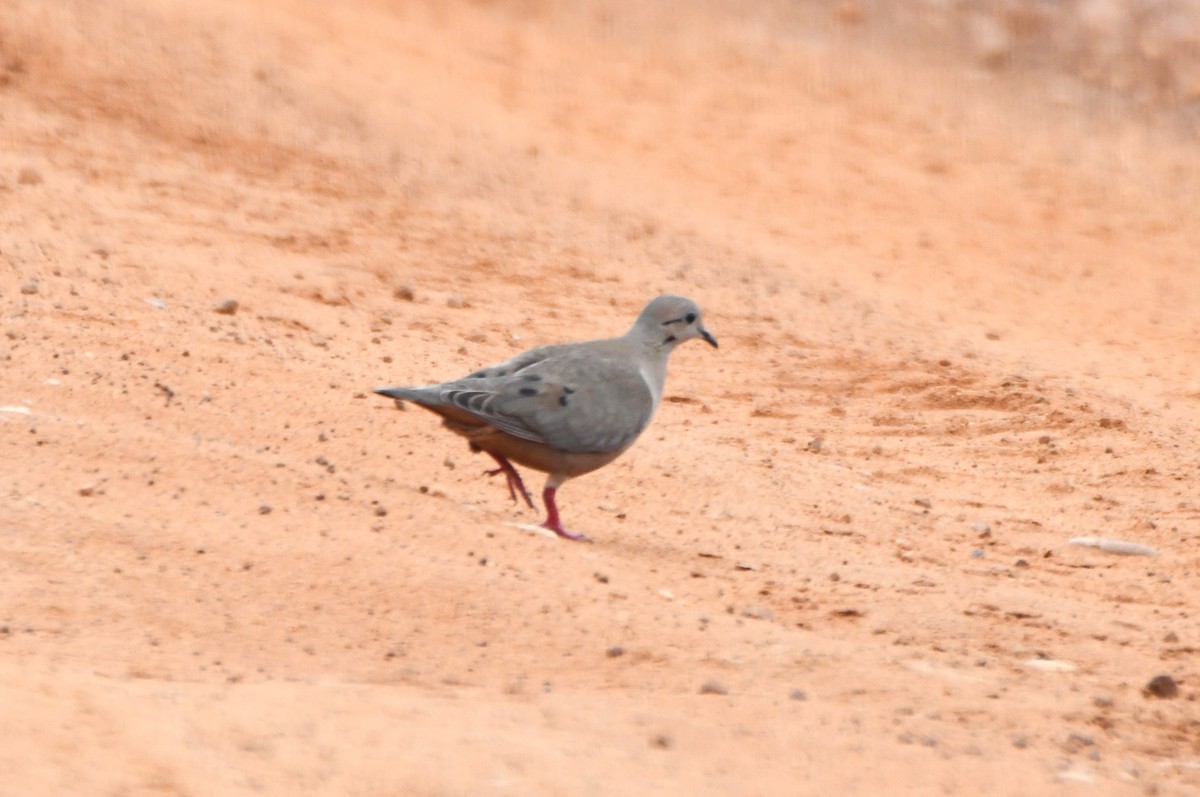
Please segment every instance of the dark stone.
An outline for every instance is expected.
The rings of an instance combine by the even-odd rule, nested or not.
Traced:
[[[1178,685],[1171,675],[1161,674],[1151,679],[1144,690],[1146,695],[1164,699],[1171,699],[1177,697],[1179,693]]]

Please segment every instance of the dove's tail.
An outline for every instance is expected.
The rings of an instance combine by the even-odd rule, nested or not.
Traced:
[[[423,400],[428,401],[428,394],[424,388],[402,387],[380,387],[374,389],[374,393],[398,400],[407,400],[421,403]]]
[[[373,391],[378,394],[396,400],[399,407],[404,408],[403,401],[410,401],[422,408],[442,416],[447,427],[459,434],[469,437],[469,432],[476,431],[486,425],[485,421],[443,397],[443,385],[431,385],[420,387],[380,387]]]
[[[397,386],[376,388],[374,392],[383,396],[394,399],[399,403],[408,401],[442,415],[447,415],[447,408],[453,408],[453,404],[446,401],[443,395],[442,385],[427,385],[429,386],[411,387]],[[462,413],[451,413],[457,416]]]

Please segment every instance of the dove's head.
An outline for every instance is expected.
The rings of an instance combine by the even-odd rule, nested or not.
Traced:
[[[714,336],[705,329],[700,308],[691,300],[684,297],[669,295],[663,295],[652,300],[641,312],[631,332],[652,344],[670,350],[681,343],[691,339],[700,338],[715,348],[719,345]]]

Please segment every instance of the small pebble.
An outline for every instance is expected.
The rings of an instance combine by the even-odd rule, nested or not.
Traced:
[[[808,442],[807,447],[808,450],[814,453],[818,453],[822,450],[823,444],[823,438],[819,437],[815,437]]]
[[[767,608],[760,606],[751,606],[742,609],[740,615],[746,618],[764,620],[771,620],[774,614]]]
[[[1177,697],[1179,693],[1179,689],[1177,683],[1172,676],[1165,674],[1161,674],[1151,679],[1143,692],[1148,696],[1164,699],[1171,699]]]
[[[1134,555],[1153,556],[1157,555],[1156,549],[1136,543],[1126,541],[1094,537],[1079,537],[1068,540],[1071,545],[1096,548],[1106,552],[1121,555]]]
[[[393,296],[396,299],[411,302],[415,300],[415,293],[413,288],[408,285],[402,285],[394,289]]]
[[[650,741],[651,746],[660,749],[670,749],[673,744],[671,737],[665,734],[660,734],[653,737]]]
[[[728,689],[723,685],[713,680],[705,682],[699,689],[699,693],[703,695],[709,694],[716,695],[728,695]]]
[[[264,515],[270,514],[273,511],[271,506],[267,504],[261,504],[258,509],[259,514]]]
[[[1095,744],[1095,740],[1091,737],[1087,735],[1073,732],[1068,737],[1065,744],[1068,751],[1072,752],[1076,752],[1085,747],[1090,747]]]
[[[377,506],[374,511],[374,514],[379,517],[383,517],[387,515],[388,511],[385,507],[381,506]]]
[[[1022,735],[1017,735],[1012,738],[1011,742],[1014,747],[1018,749],[1024,749],[1028,747],[1028,741],[1026,737]]]
[[[625,655],[625,649],[620,646],[614,646],[607,649],[606,656],[610,658],[616,658]]]
[[[27,295],[33,295],[39,293],[39,285],[37,280],[29,280],[21,285],[20,290],[21,293]]]
[[[913,500],[915,504],[922,507],[926,509],[932,509],[932,503],[929,499],[923,498],[918,498]]]
[[[78,494],[83,497],[90,497],[94,495],[97,487],[93,484],[88,484],[79,488]]]
[[[452,309],[462,309],[465,305],[464,300],[456,294],[453,294],[446,298],[446,306]]]
[[[808,698],[806,691],[802,689],[793,689],[789,694],[789,699],[797,701],[806,701]]]
[[[1073,664],[1066,661],[1034,657],[1024,662],[1025,666],[1042,672],[1055,673],[1062,673],[1073,672],[1078,668]]]
[[[30,167],[24,167],[19,171],[17,179],[18,184],[25,185],[36,185],[43,183],[43,178],[38,171]]]
[[[239,304],[237,300],[232,298],[226,298],[214,306],[214,312],[225,315],[232,315],[236,314],[239,308]]]

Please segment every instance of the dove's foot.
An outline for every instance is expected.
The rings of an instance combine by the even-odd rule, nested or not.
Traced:
[[[577,542],[589,542],[593,541],[585,535],[569,532],[560,525],[556,526],[550,525],[548,521],[540,525],[541,527],[551,530],[560,537],[569,540]]]
[[[542,527],[550,530],[563,538],[575,541],[591,542],[586,536],[569,532],[562,526],[554,497],[557,488],[548,486],[544,489],[543,498],[547,512],[547,517]]]
[[[492,452],[488,452],[498,464],[498,468],[484,471],[486,475],[491,476],[503,473],[506,478],[508,490],[514,503],[518,502],[518,491],[529,507],[535,508],[529,492],[525,487],[519,473],[507,459]]]

